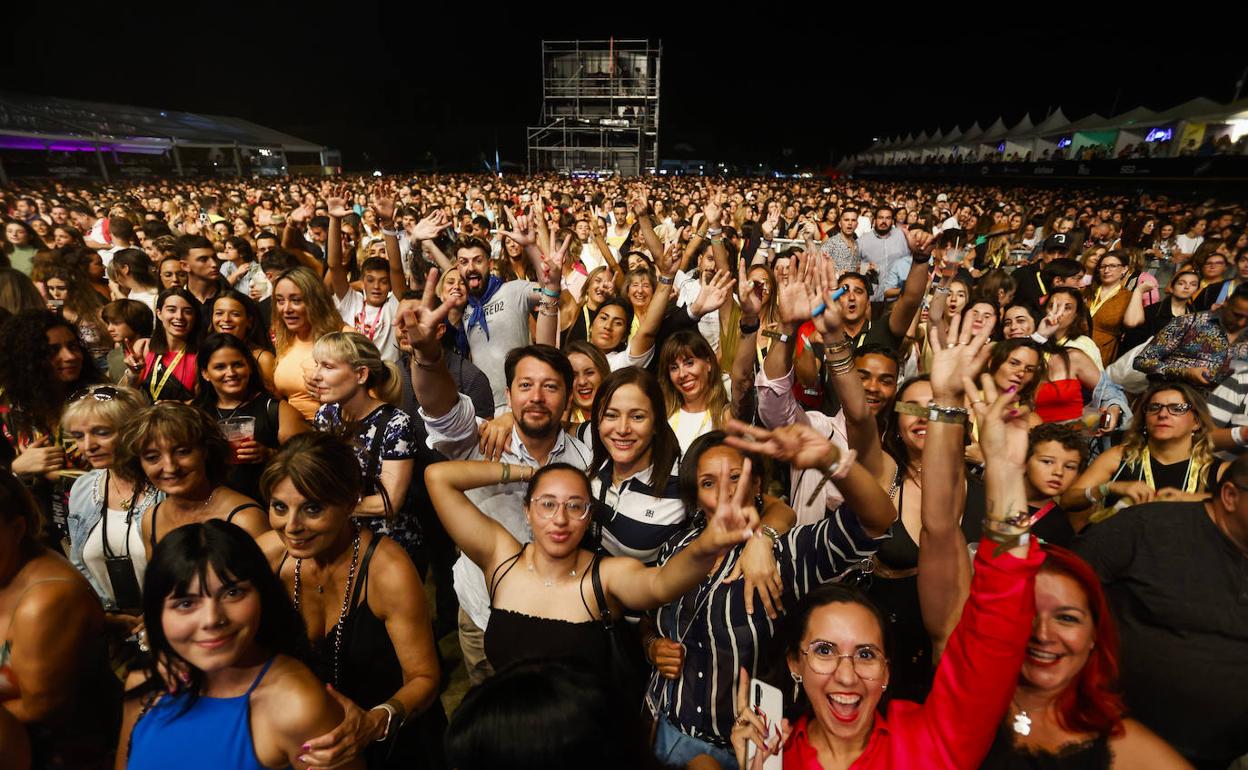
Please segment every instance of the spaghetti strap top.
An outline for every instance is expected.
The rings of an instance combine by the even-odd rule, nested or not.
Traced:
[[[240,512],[249,508],[255,508],[263,512],[263,508],[254,502],[248,502],[240,505],[231,510],[227,515],[225,519],[226,523],[232,523],[235,516]],[[149,537],[150,543],[153,550],[157,545],[157,540],[156,533],[158,513],[160,506],[158,505],[152,509],[151,525]]]
[[[241,770],[266,770],[256,756],[250,724],[250,697],[270,668],[274,659],[270,659],[264,665],[244,694],[229,698],[196,697],[192,701],[189,693],[162,697],[138,720],[133,729],[129,746],[128,770],[156,770],[160,768],[176,767],[180,770],[215,770],[219,768],[237,768]]]
[[[492,607],[489,623],[484,633],[484,645],[487,658],[496,671],[526,660],[570,659],[588,667],[593,671],[608,671],[610,666],[610,650],[607,629],[590,609],[585,599],[584,580],[594,567],[587,568],[581,576],[580,589],[581,600],[589,619],[581,622],[539,617],[494,606],[493,601],[497,586],[522,557],[527,544],[513,556],[499,565],[493,573],[488,587]]]

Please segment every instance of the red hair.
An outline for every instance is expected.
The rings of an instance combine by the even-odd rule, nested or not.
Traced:
[[[1071,578],[1082,587],[1093,620],[1095,643],[1083,668],[1057,699],[1057,718],[1060,726],[1072,732],[1114,736],[1121,735],[1125,707],[1117,687],[1120,668],[1118,651],[1119,641],[1116,626],[1098,576],[1088,563],[1070,550],[1046,543],[1044,550],[1047,556],[1040,570],[1058,573]]]

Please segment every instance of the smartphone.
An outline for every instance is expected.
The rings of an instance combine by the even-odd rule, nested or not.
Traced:
[[[766,739],[771,742],[780,732],[780,727],[783,716],[783,698],[779,689],[755,677],[750,683],[750,704],[765,715],[769,731]],[[782,751],[775,755],[769,756],[764,760],[763,766],[764,770],[783,770]],[[752,762],[758,747],[751,741],[747,746],[747,763]]]

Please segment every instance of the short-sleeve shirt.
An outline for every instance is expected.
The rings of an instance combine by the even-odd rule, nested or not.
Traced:
[[[473,362],[490,380],[496,412],[507,411],[505,364],[506,355],[513,349],[531,344],[528,320],[531,307],[535,304],[536,283],[525,280],[513,280],[503,284],[482,308],[489,331],[488,337],[481,325],[471,323],[476,312],[472,307],[467,308],[463,319]]]
[[[1203,502],[1163,502],[1134,506],[1084,531],[1074,548],[1100,575],[1118,624],[1121,642],[1121,683],[1130,714],[1158,733],[1190,761],[1202,760],[1222,767],[1248,751],[1248,733],[1243,722],[1248,710],[1248,560],[1211,520]]]
[[[365,479],[366,487],[370,482],[373,489],[379,491],[381,486],[381,467],[383,461],[414,459],[417,451],[415,440],[415,428],[411,417],[399,408],[388,409],[382,404],[361,420],[353,447],[361,472],[367,475],[372,468],[372,479]],[[388,535],[410,552],[421,543],[419,526],[406,500],[391,500],[395,513],[393,522],[381,516],[361,517],[376,534]],[[343,423],[340,404],[323,405],[316,413],[314,425],[317,430],[326,431]],[[372,461],[370,451],[379,429],[382,433],[376,461]]]
[[[366,303],[363,293],[355,290],[349,290],[342,298],[336,300],[337,309],[345,322],[376,345],[384,361],[398,362],[400,353],[395,332],[395,320],[400,305],[392,292],[381,307],[374,307]]]

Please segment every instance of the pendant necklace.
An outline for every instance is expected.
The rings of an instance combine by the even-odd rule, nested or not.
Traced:
[[[1029,715],[1026,710],[1022,709],[1014,702],[1014,706],[1017,710],[1012,723],[1012,730],[1017,734],[1023,736],[1029,736],[1032,729],[1032,719]]]

